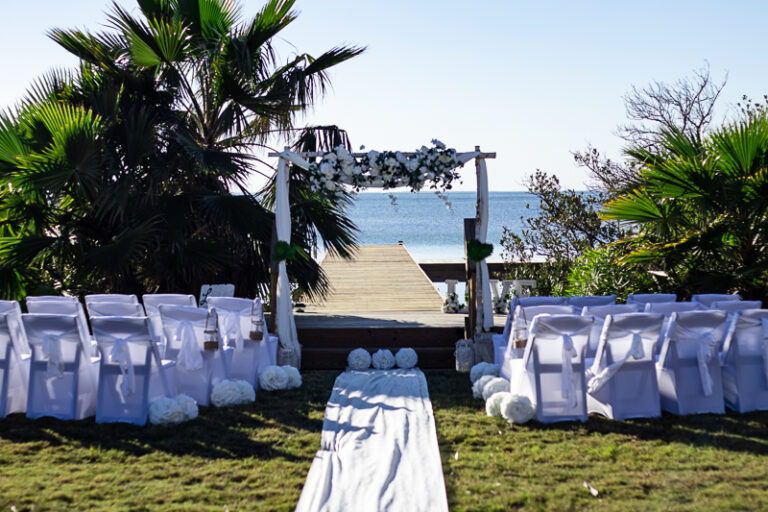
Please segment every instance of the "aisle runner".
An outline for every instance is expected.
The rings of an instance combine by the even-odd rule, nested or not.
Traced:
[[[320,449],[311,467],[297,508],[299,512],[334,511],[426,511],[433,512],[448,511],[447,502],[432,408],[424,375],[419,369],[379,371],[348,371],[337,377],[325,414]]]

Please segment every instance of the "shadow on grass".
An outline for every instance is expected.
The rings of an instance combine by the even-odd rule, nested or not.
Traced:
[[[249,406],[220,409],[213,407],[201,408],[199,417],[193,421],[172,427],[147,426],[143,427],[123,424],[96,424],[93,419],[78,421],[63,421],[50,418],[31,420],[20,414],[12,415],[0,421],[0,439],[15,443],[40,443],[51,446],[74,445],[105,450],[117,450],[132,455],[144,455],[158,450],[172,454],[189,455],[211,459],[235,459],[249,457],[264,459],[278,457],[293,461],[295,457],[279,448],[271,439],[280,439],[281,436],[299,432],[320,434],[323,420],[310,417],[311,413],[324,410],[336,372],[310,372],[304,375],[305,384],[298,390],[270,393],[258,392],[256,403]],[[262,435],[265,429],[274,429],[272,436]]]

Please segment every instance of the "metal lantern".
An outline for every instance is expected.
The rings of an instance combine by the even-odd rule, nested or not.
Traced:
[[[256,341],[261,341],[264,337],[264,325],[263,316],[261,311],[256,311],[256,301],[252,302],[251,317],[251,325],[249,333],[249,339]]]
[[[206,323],[204,331],[204,341],[203,345],[205,350],[219,350],[218,320],[218,315],[215,309],[211,309],[206,319]]]
[[[463,339],[456,342],[455,357],[456,371],[464,373],[469,372],[474,363],[475,358],[473,345],[470,340]]]

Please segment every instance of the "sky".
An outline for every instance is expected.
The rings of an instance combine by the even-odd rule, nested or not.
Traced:
[[[299,19],[283,31],[277,45],[284,60],[296,52],[319,54],[337,44],[366,45],[367,52],[331,71],[333,89],[300,122],[304,124],[336,124],[347,130],[353,143],[372,149],[412,150],[436,138],[462,152],[478,146],[499,156],[488,164],[490,188],[497,191],[523,190],[525,177],[539,169],[557,174],[565,186],[583,190],[588,174],[574,165],[571,152],[592,145],[612,157],[621,157],[622,141],[615,136],[615,127],[626,120],[622,97],[633,85],[643,86],[654,80],[672,82],[709,63],[714,79],[729,78],[716,113],[718,120],[732,112],[743,94],[759,99],[768,92],[768,66],[762,65],[768,42],[764,34],[768,2],[758,1],[667,0],[621,1],[529,0],[298,0]],[[52,68],[74,66],[75,60],[45,36],[50,27],[102,29],[106,21],[107,0],[5,0],[0,21],[0,70],[0,106],[13,106],[34,78]],[[244,15],[254,15],[263,3],[259,0],[242,0]],[[474,190],[474,173],[467,168],[461,190]],[[118,0],[135,11],[135,0]]]

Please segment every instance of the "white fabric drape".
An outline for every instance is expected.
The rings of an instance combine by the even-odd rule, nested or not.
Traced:
[[[277,323],[276,328],[280,343],[283,348],[291,349],[300,357],[300,349],[293,312],[291,294],[291,286],[288,278],[286,262],[281,260],[278,265],[277,294],[276,301]],[[293,153],[283,152],[283,157],[279,159],[276,178],[276,187],[275,210],[277,237],[278,241],[290,243],[291,239],[291,221],[289,199],[289,177],[286,163],[287,159],[293,163],[302,167],[297,160],[307,165],[305,161]]]
[[[614,327],[613,332],[632,336],[632,341],[628,350],[624,356],[613,363],[603,367],[600,366],[603,361],[602,357],[596,358],[592,367],[587,371],[588,391],[591,393],[595,393],[601,389],[623,366],[631,358],[637,360],[645,357],[645,353],[642,344],[644,337],[647,338],[658,334],[658,330],[654,325],[649,328],[645,328],[638,330],[620,330]],[[599,343],[598,347],[604,347],[607,339],[603,338]]]
[[[194,328],[192,324],[189,320],[181,320],[178,324],[175,334],[176,339],[180,342],[180,349],[177,358],[177,364],[182,368],[188,371],[194,371],[203,368],[203,358]]]
[[[487,168],[485,158],[476,158],[477,184],[477,216],[476,235],[479,242],[486,243],[488,230],[489,204],[489,198]],[[478,289],[477,326],[482,327],[482,331],[489,331],[493,326],[492,295],[487,261],[483,260],[478,266]]]

